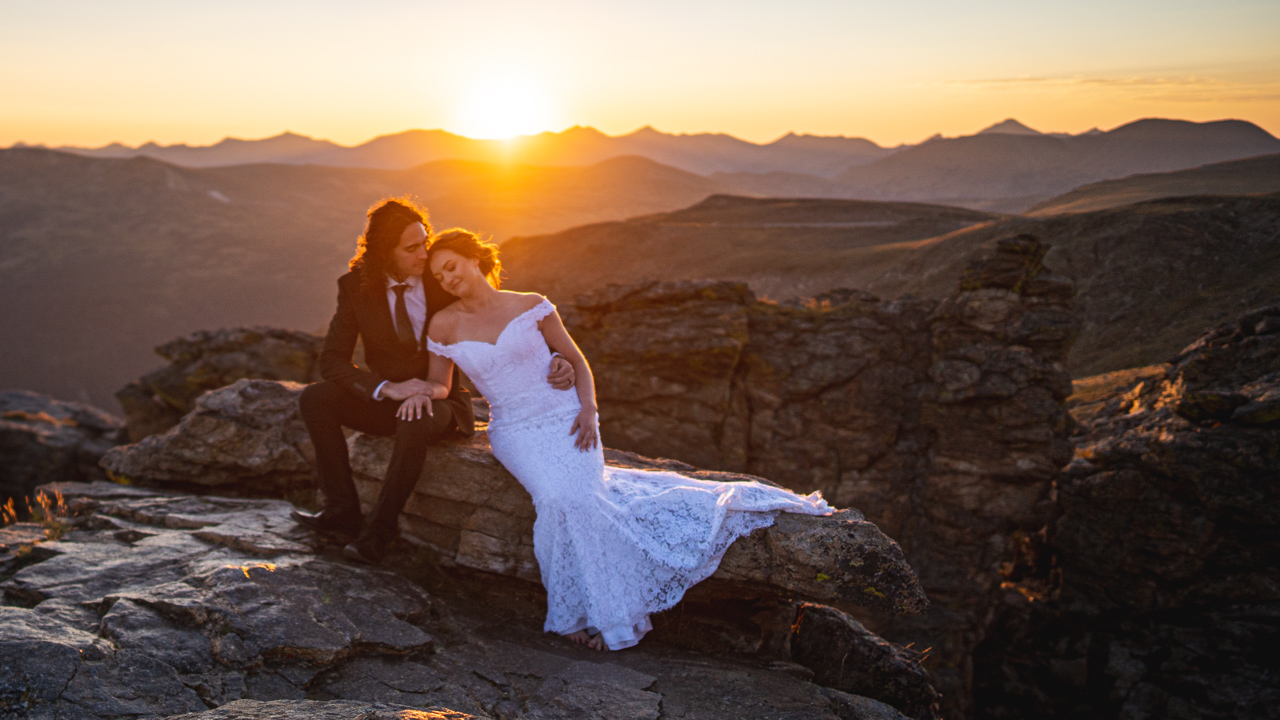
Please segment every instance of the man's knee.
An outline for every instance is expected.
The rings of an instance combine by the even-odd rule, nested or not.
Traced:
[[[342,387],[330,381],[313,383],[304,388],[299,398],[299,410],[304,419],[308,417],[315,417],[318,413],[322,413],[335,406],[344,391]]]
[[[397,419],[397,428],[396,433],[397,441],[401,438],[428,441],[436,439],[442,436],[453,427],[453,420],[451,411],[447,403],[441,400],[433,400],[432,405],[432,413],[429,417],[425,412],[421,418],[416,418],[411,420]]]

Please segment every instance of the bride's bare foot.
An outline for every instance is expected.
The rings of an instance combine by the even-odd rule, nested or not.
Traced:
[[[577,644],[588,645],[592,642],[592,637],[584,630],[580,630],[563,636],[566,638]]]
[[[608,647],[600,634],[590,637],[587,646],[592,649],[599,651],[607,651]]]

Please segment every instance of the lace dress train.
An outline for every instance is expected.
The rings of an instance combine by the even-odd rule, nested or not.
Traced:
[[[673,607],[690,587],[711,575],[733,540],[772,524],[779,511],[819,515],[833,512],[817,493],[805,496],[757,482],[715,483],[670,472],[607,467],[601,449],[578,451],[569,430],[581,407],[575,390],[556,391],[544,379],[551,354],[536,324],[555,309],[546,299],[511,321],[494,344],[469,340],[444,346],[428,339],[428,350],[456,362],[491,403],[491,421],[487,432],[494,455],[529,492],[535,505],[534,548],[548,596],[547,631],[565,634],[584,629],[601,633],[610,650],[631,647],[651,628],[648,615]]]

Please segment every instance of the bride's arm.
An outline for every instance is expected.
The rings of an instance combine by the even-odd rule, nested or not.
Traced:
[[[597,407],[593,377],[589,366],[584,356],[565,328],[558,312],[552,312],[539,323],[540,329],[550,349],[561,354],[574,368],[575,386],[581,403],[582,409],[570,430],[570,434],[578,433],[575,445],[580,451],[594,448],[599,441],[596,426]]]
[[[411,396],[402,402],[396,413],[397,417],[407,420],[420,419],[424,413],[429,416],[433,415],[431,404],[432,400],[445,399],[449,394],[451,387],[453,362],[447,358],[429,352],[429,366],[425,392]]]
[[[429,363],[425,391],[410,397],[403,401],[396,414],[399,417],[406,420],[419,419],[423,414],[432,415],[431,400],[446,399],[451,391],[453,362],[447,358],[428,351]],[[437,329],[435,318],[428,329],[428,337],[437,342],[436,338],[432,336],[432,331]]]

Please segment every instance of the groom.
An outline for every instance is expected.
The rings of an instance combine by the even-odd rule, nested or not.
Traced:
[[[294,520],[309,529],[357,537],[343,549],[345,557],[368,564],[378,564],[398,530],[398,517],[421,474],[428,445],[451,436],[474,434],[474,418],[469,391],[463,388],[455,365],[451,392],[445,400],[434,400],[420,419],[400,420],[395,414],[402,400],[425,391],[429,357],[425,348],[426,329],[435,313],[455,300],[426,270],[426,245],[431,232],[425,211],[408,199],[389,199],[370,209],[366,229],[349,264],[351,271],[339,279],[338,303],[319,358],[322,381],[308,386],[300,396],[300,411],[315,449],[318,484],[324,495],[324,507],[319,513],[292,512]],[[396,439],[379,497],[369,517],[363,517],[352,477],[343,427]],[[547,381],[560,390],[573,387],[573,369],[563,357],[553,357]],[[369,372],[351,364],[357,337],[362,338]]]

